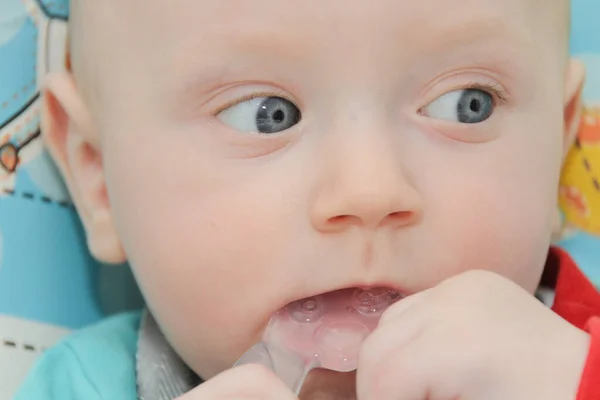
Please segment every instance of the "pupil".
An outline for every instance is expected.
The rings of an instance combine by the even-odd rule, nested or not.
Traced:
[[[284,122],[285,116],[284,112],[280,109],[276,110],[273,115],[273,120],[278,123]]]
[[[259,132],[264,133],[273,133],[280,132],[287,129],[296,124],[300,121],[301,115],[297,107],[292,103],[285,99],[277,97],[267,97],[262,101],[255,117],[256,126]]]
[[[493,97],[488,93],[484,91],[476,89],[464,90],[457,105],[457,110],[458,122],[467,123],[478,123],[487,120],[491,115],[494,110],[494,106]]]

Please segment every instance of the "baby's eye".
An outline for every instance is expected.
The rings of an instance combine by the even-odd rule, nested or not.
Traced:
[[[494,99],[492,95],[485,91],[480,89],[464,89],[450,92],[440,97],[422,109],[423,114],[429,117],[456,122],[472,124],[482,122],[488,119],[492,114],[494,110]]]
[[[248,132],[257,132],[267,134],[280,132],[290,128],[298,123],[301,118],[301,112],[292,102],[280,97],[259,97],[241,102],[222,111],[217,115],[221,121],[237,130]]]

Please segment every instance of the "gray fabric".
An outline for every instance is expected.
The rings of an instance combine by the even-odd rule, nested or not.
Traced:
[[[144,311],[141,319],[136,360],[136,367],[138,398],[142,400],[172,400],[186,393],[201,383],[201,379],[186,365],[170,346],[150,312]]]
[[[100,264],[98,268],[97,290],[99,302],[104,315],[112,315],[127,311],[136,311],[144,308],[145,304],[143,298],[137,285],[129,265],[125,264],[115,268],[115,265],[104,265]]]

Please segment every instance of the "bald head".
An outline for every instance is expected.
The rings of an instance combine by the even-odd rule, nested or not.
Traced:
[[[99,1],[81,0],[71,0],[70,41],[72,68],[83,92],[92,101],[100,96],[103,76],[107,70],[135,54],[135,49],[161,54],[161,46],[176,47],[180,41],[206,34],[208,29],[218,35],[202,38],[206,41],[217,40],[227,30],[234,30],[239,24],[252,26],[276,22],[279,17],[275,16],[270,22],[252,21],[248,18],[238,21],[240,15],[253,15],[253,10],[275,10],[269,0],[254,2],[239,1],[235,4],[203,0],[178,0],[171,2],[156,0],[143,1],[133,0],[125,2],[114,0]],[[484,0],[476,3],[492,9],[501,8],[498,22],[510,24],[515,20],[524,19],[521,24],[532,29],[526,35],[535,36],[535,30],[541,31],[540,37],[545,41],[534,45],[555,47],[557,52],[566,60],[570,25],[570,0]],[[372,12],[363,13],[362,18],[389,19],[394,17],[394,10],[399,10],[398,16],[414,13],[412,20],[420,21],[420,25],[434,26],[445,21],[434,20],[445,16],[439,15],[432,17],[428,11],[420,12],[413,2],[377,0],[369,3],[371,9],[388,10],[379,16]],[[311,13],[311,19],[306,20],[305,27],[314,22],[313,9],[332,10],[330,18],[323,14],[323,18],[332,21],[336,20],[335,7],[347,7],[345,2],[330,0],[325,8],[321,0],[302,2]],[[447,7],[447,0],[426,0],[418,3],[426,5],[423,10]],[[463,2],[466,14],[473,12],[473,7]],[[235,15],[230,11],[245,9],[249,12]],[[289,2],[295,10],[300,12],[298,2]],[[282,2],[277,2],[277,8],[281,9]],[[209,53],[204,53],[203,57],[210,57]],[[175,32],[182,36],[176,37]],[[490,25],[490,29],[497,28]]]

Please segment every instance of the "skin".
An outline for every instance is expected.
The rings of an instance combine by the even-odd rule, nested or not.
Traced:
[[[79,1],[73,5],[73,71],[48,77],[43,120],[46,140],[66,179],[85,226],[91,251],[99,260],[116,263],[129,260],[149,306],[175,349],[198,374],[208,380],[228,369],[259,338],[272,313],[293,300],[346,287],[389,286],[410,297],[391,308],[387,319],[364,346],[357,375],[317,371],[307,382],[302,398],[355,398],[397,398],[399,391],[411,399],[486,398],[481,383],[464,378],[475,369],[489,370],[499,398],[574,398],[588,338],[537,303],[533,296],[543,268],[555,220],[557,189],[562,159],[576,132],[583,71],[578,63],[567,61],[567,2],[540,0],[464,0],[459,7],[445,0],[348,2],[342,0],[291,2],[266,0],[214,2],[210,0]],[[296,104],[303,114],[300,123],[278,134],[261,135],[232,128],[218,113],[246,96],[274,93]],[[253,365],[224,372],[184,398],[292,398],[273,375]],[[500,90],[493,116],[479,124],[460,124],[429,115],[427,106],[445,94],[474,84]],[[510,357],[464,357],[446,368],[437,358],[474,354],[472,343],[501,352],[519,345],[533,350]],[[563,390],[544,392],[535,376],[557,377]],[[560,366],[540,373],[524,364],[522,356]],[[519,371],[530,378],[521,386],[499,371]],[[412,371],[406,361],[421,367],[401,378],[392,371]],[[511,329],[525,321],[536,328],[529,331]],[[427,332],[420,341],[401,332]],[[464,332],[473,332],[473,342],[465,343]],[[542,338],[548,329],[559,333]]]

